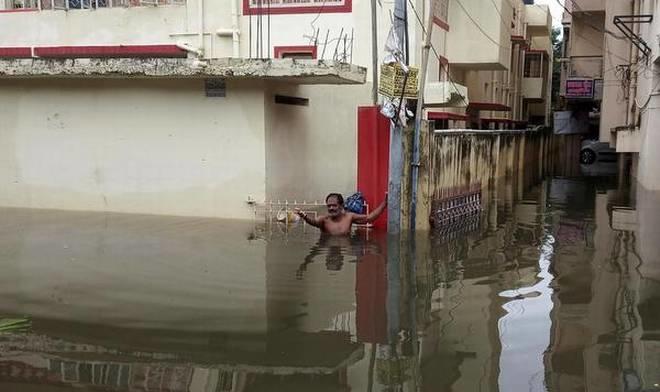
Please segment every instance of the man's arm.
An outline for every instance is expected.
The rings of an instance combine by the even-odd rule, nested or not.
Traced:
[[[320,228],[321,228],[323,220],[323,217],[317,218],[313,218],[308,216],[305,212],[298,208],[295,208],[294,211],[297,215],[301,217],[305,222],[315,227]]]
[[[370,223],[374,221],[384,212],[387,205],[387,193],[384,200],[378,207],[368,214],[353,214],[352,219],[354,223],[361,224]]]

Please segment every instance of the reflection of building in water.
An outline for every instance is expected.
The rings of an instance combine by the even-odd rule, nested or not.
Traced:
[[[138,391],[233,391],[262,390],[275,385],[287,390],[288,385],[306,386],[321,384],[329,391],[346,389],[347,367],[364,357],[363,345],[355,342],[350,333],[355,329],[355,316],[348,327],[332,325],[337,316],[355,314],[355,265],[349,258],[345,267],[329,275],[324,265],[311,265],[302,281],[296,278],[296,269],[310,249],[307,243],[298,244],[301,255],[265,242],[248,240],[252,225],[207,219],[43,211],[6,210],[0,223],[1,239],[7,267],[0,276],[1,314],[28,314],[32,316],[34,333],[10,343],[0,342],[0,352],[29,353],[40,364],[14,358],[17,363],[3,362],[2,383],[28,382],[87,386],[102,385]],[[40,376],[38,381],[28,374]]]
[[[658,311],[660,307],[660,287],[658,276],[652,273],[658,264],[657,245],[660,222],[658,211],[659,199],[645,205],[647,194],[637,194],[638,222],[626,221],[624,226],[618,219],[622,216],[611,206],[629,198],[614,189],[613,183],[594,192],[594,187],[601,188],[601,184],[582,182],[588,188],[580,190],[576,187],[555,188],[551,196],[556,198],[555,202],[570,202],[575,206],[573,214],[556,219],[557,244],[554,268],[560,290],[555,296],[556,305],[553,314],[555,322],[551,345],[547,359],[547,365],[552,374],[550,386],[557,391],[577,389],[639,391],[653,390],[660,381],[657,371],[660,367],[660,327]],[[644,246],[640,240],[650,233],[653,239]]]
[[[498,390],[498,378],[500,374],[500,356],[502,351],[498,323],[505,313],[502,307],[507,300],[498,295],[507,287],[518,287],[536,282],[539,269],[539,247],[543,234],[540,220],[546,205],[545,187],[516,197],[513,183],[502,181],[497,193],[490,195],[492,201],[488,210],[488,224],[479,231],[449,239],[445,236],[435,236],[430,239],[428,263],[417,263],[417,324],[420,335],[420,364],[424,390],[470,390],[493,391]],[[513,201],[517,198],[522,200],[515,208]]]

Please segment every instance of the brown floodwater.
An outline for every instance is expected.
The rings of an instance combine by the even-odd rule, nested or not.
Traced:
[[[0,391],[165,391],[170,392],[299,391],[660,391],[660,194],[623,186],[612,180],[552,178],[526,192],[514,203],[511,191],[500,191],[481,215],[439,230],[401,239],[362,229],[345,238],[323,238],[313,227],[193,218],[14,209],[0,209],[0,318],[28,317],[32,324],[27,331],[0,333]]]

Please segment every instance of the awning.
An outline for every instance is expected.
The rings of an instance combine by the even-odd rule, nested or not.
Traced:
[[[511,111],[511,107],[506,105],[496,103],[484,102],[470,102],[469,107],[468,105],[468,110],[478,110],[499,111]]]

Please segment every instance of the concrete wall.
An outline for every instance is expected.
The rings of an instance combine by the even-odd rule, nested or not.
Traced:
[[[658,132],[658,124],[660,124],[660,62],[660,47],[657,43],[657,38],[660,33],[660,3],[656,2],[655,6],[647,0],[641,9],[641,13],[654,15],[653,23],[640,26],[640,34],[652,49],[650,59],[655,61],[638,72],[636,102],[638,102],[641,122],[637,123],[640,140],[641,138],[638,167],[638,179],[645,188],[653,190],[660,190],[660,157],[657,152],[660,145],[660,136]]]
[[[423,132],[420,144],[421,160],[418,189],[420,200],[417,206],[417,224],[419,229],[428,229],[429,225],[427,218],[431,216],[433,201],[445,197],[450,193],[476,185],[481,187],[483,200],[487,200],[490,195],[506,183],[513,191],[512,201],[522,199],[523,191],[535,183],[554,168],[555,162],[561,159],[560,151],[567,150],[564,139],[545,132],[509,131],[476,131],[470,133],[458,130],[437,132]],[[406,205],[409,188],[404,193],[402,205]],[[405,208],[401,219],[406,220],[409,214]]]
[[[279,84],[273,86],[268,90],[266,99],[266,192],[268,199],[323,200],[328,193],[336,191],[347,195],[356,191],[357,171],[357,108],[361,105],[369,104],[369,91],[362,86],[295,86]],[[298,106],[275,104],[273,98],[275,94],[290,95],[309,99],[309,106]]]
[[[251,218],[245,201],[249,195],[260,201],[266,197],[265,179],[264,88],[261,83],[227,83],[227,98],[205,98],[203,81],[52,80],[4,81],[0,90],[0,112],[4,122],[0,132],[0,206],[67,209],[236,218]]]
[[[502,70],[508,68],[509,60],[511,55],[510,34],[510,27],[513,15],[513,8],[511,2],[500,0],[495,0],[491,2],[486,2],[478,0],[463,0],[459,2],[452,1],[449,6],[450,34],[447,50],[448,57],[453,65],[474,68]]]
[[[580,14],[580,18],[573,17],[571,22],[570,43],[571,50],[570,53],[571,56],[603,56],[603,41],[604,33],[600,30],[604,25],[605,13],[595,13],[591,15]]]
[[[626,39],[618,39],[606,33],[604,39],[604,61],[603,66],[604,70],[603,77],[604,81],[603,96],[601,107],[600,140],[604,142],[609,142],[611,137],[611,132],[613,128],[626,125],[629,120],[627,114],[627,106],[625,97],[622,91],[622,86],[616,74],[616,65],[630,64],[630,42]],[[613,15],[628,15],[632,14],[632,1],[628,0],[606,0],[606,11],[607,17],[605,21],[605,28],[610,31],[619,32],[613,22]]]

